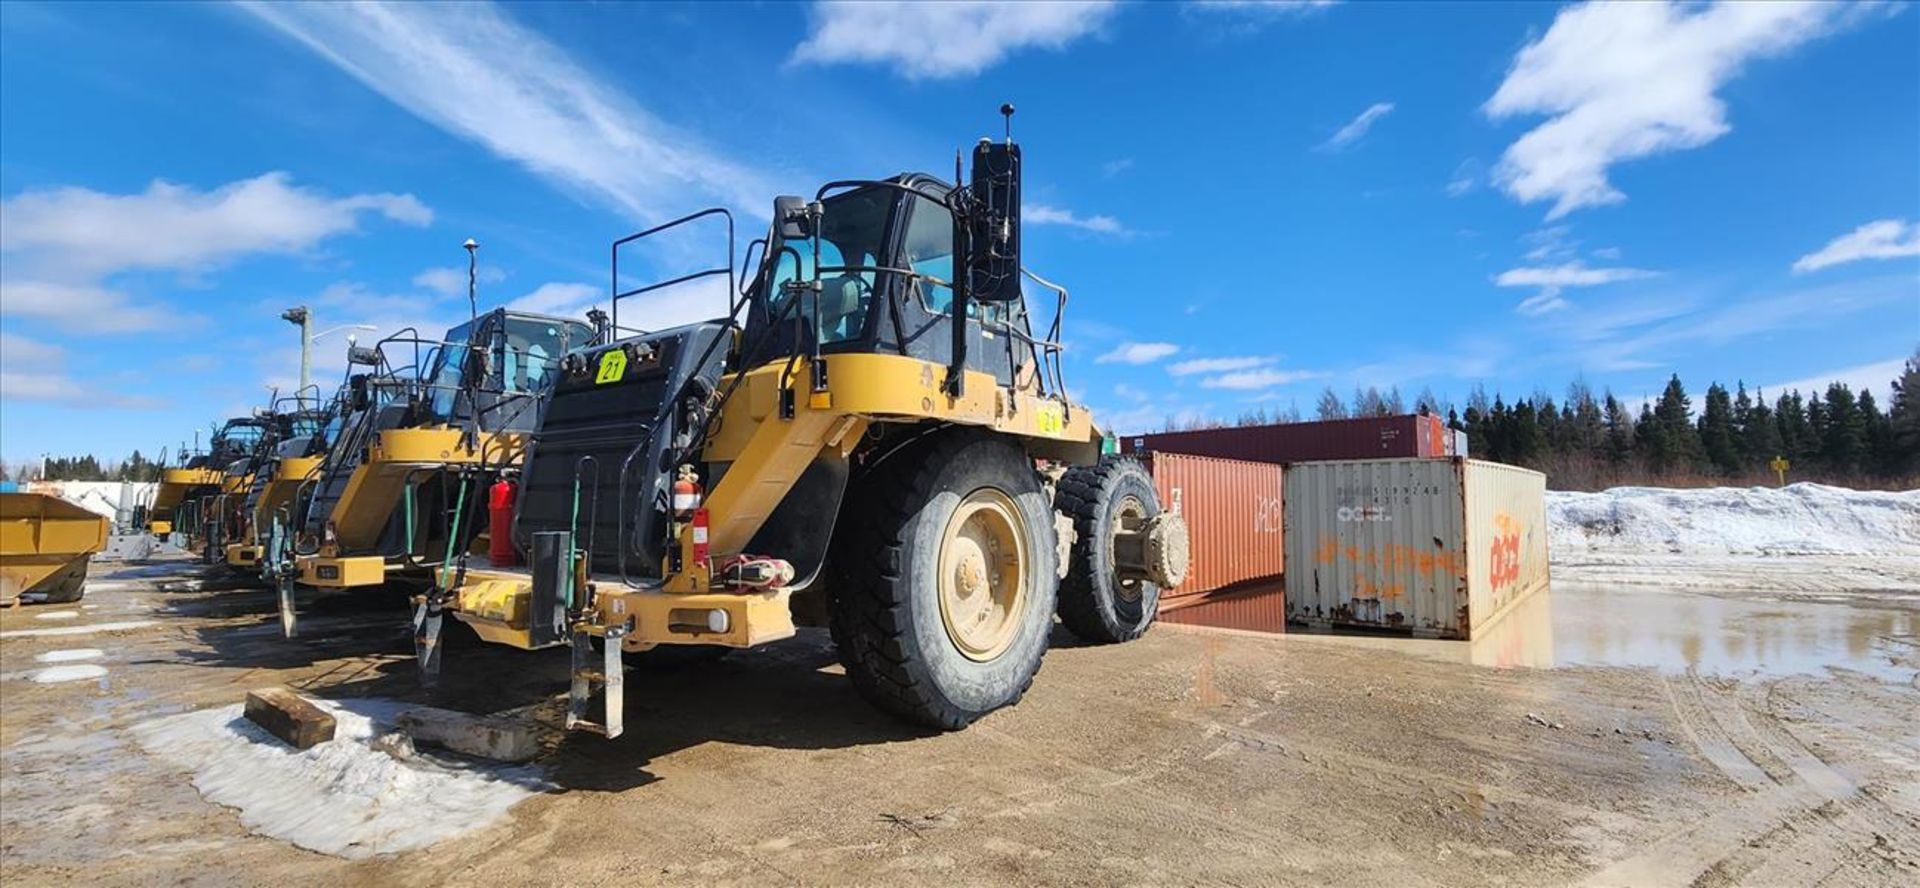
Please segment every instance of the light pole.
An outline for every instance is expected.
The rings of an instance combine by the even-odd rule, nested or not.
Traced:
[[[281,318],[298,326],[301,332],[301,356],[299,380],[300,389],[304,389],[308,385],[310,374],[310,357],[311,339],[310,312],[306,306],[299,306],[282,311]]]

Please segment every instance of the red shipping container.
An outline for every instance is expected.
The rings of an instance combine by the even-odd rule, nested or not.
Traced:
[[[1164,605],[1159,619],[1170,623],[1283,634],[1286,630],[1286,600],[1284,582],[1278,578],[1235,586],[1214,592],[1185,596],[1175,599],[1171,608]]]
[[[1282,466],[1158,452],[1149,461],[1158,496],[1164,509],[1180,512],[1187,522],[1191,544],[1191,559],[1187,578],[1177,587],[1162,591],[1161,609],[1171,611],[1196,603],[1204,596],[1258,585],[1275,586],[1282,575],[1285,549],[1282,530],[1284,473]]]
[[[1331,460],[1387,458],[1441,458],[1449,455],[1449,434],[1438,415],[1405,415],[1398,416],[1208,429],[1128,436],[1121,439],[1121,451],[1131,454],[1172,453],[1266,463],[1284,463]]]

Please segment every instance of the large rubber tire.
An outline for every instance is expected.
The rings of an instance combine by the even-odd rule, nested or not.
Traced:
[[[1116,643],[1136,639],[1147,631],[1156,616],[1161,589],[1145,579],[1124,588],[1115,573],[1112,534],[1116,512],[1128,499],[1141,504],[1147,518],[1162,511],[1150,476],[1137,460],[1108,456],[1096,465],[1072,467],[1058,483],[1055,507],[1072,521],[1077,535],[1066,574],[1060,585],[1058,604],[1061,621],[1076,637],[1091,643]]]
[[[1050,505],[1029,456],[1006,439],[965,431],[950,431],[898,453],[854,479],[830,557],[828,578],[830,628],[841,660],[857,690],[878,708],[911,722],[945,730],[956,730],[999,708],[1016,703],[1032,683],[1047,648],[1057,585],[1056,560]],[[961,650],[942,617],[939,563],[946,528],[965,498],[992,490],[1007,497],[1025,527],[1026,555],[1019,567],[1021,602],[1006,619],[1011,636],[991,659],[973,659]]]

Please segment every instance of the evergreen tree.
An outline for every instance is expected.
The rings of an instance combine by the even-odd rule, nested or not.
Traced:
[[[1804,467],[1811,449],[1812,436],[1804,404],[1799,392],[1795,390],[1782,395],[1776,403],[1775,414],[1779,443],[1776,454]]]
[[[1715,383],[1709,387],[1697,429],[1706,461],[1721,475],[1736,475],[1743,469],[1734,420],[1734,406],[1725,387]]]
[[[1806,435],[1800,442],[1801,451],[1798,455],[1809,468],[1821,465],[1827,438],[1829,419],[1827,407],[1821,399],[1820,395],[1817,391],[1809,394],[1806,403],[1807,426]]]
[[[1864,427],[1866,445],[1863,460],[1863,467],[1867,473],[1884,477],[1892,474],[1891,466],[1893,454],[1891,430],[1886,416],[1881,413],[1870,389],[1863,389],[1859,395],[1856,409]]]
[[[1624,464],[1631,458],[1634,449],[1633,420],[1629,412],[1609,390],[1604,395],[1604,412],[1606,455],[1608,461],[1617,467]]]
[[[1653,410],[1652,418],[1658,430],[1649,453],[1650,467],[1656,474],[1699,470],[1704,462],[1703,453],[1698,433],[1691,420],[1691,401],[1676,373],[1670,379]]]
[[[1857,408],[1854,395],[1845,384],[1835,382],[1830,385],[1827,393],[1826,410],[1827,426],[1822,439],[1821,458],[1828,471],[1843,476],[1850,476],[1859,472],[1867,452],[1868,427],[1864,417]]]
[[[1746,454],[1749,468],[1766,467],[1774,457],[1782,455],[1783,451],[1779,428],[1774,415],[1767,405],[1764,394],[1757,392],[1755,401],[1748,413],[1742,431],[1743,449]]]
[[[1893,395],[1888,412],[1888,425],[1889,449],[1885,469],[1891,476],[1903,478],[1920,471],[1920,349],[1908,359],[1901,375],[1892,385]]]

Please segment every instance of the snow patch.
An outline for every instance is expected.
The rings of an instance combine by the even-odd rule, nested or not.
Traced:
[[[244,718],[241,703],[153,720],[132,729],[146,752],[192,773],[193,786],[209,801],[236,809],[243,824],[251,831],[326,854],[355,859],[415,850],[498,821],[518,801],[551,788],[538,767],[468,766],[418,755],[403,762],[371,746],[411,704],[377,700],[313,701],[336,717],[336,739],[305,750],[294,750]]]
[[[96,664],[75,664],[48,667],[34,672],[30,677],[33,682],[44,684],[96,679],[104,678],[107,674],[107,668]]]
[[[1888,492],[1854,490],[1800,482],[1783,488],[1722,488],[1688,489],[1621,487],[1595,493],[1548,492],[1546,504],[1550,528],[1550,542],[1556,557],[1579,552],[1798,555],[1920,555],[1920,491]]]
[[[50,637],[89,634],[99,632],[120,631],[143,628],[158,625],[158,621],[148,620],[101,623],[90,625],[40,629],[29,629],[0,632],[0,639],[26,637]]]
[[[66,663],[97,659],[104,657],[104,653],[101,649],[82,648],[51,651],[35,655],[35,661],[41,663]]]
[[[80,616],[79,611],[54,611],[36,614],[34,619],[39,620],[55,621],[76,619]]]

